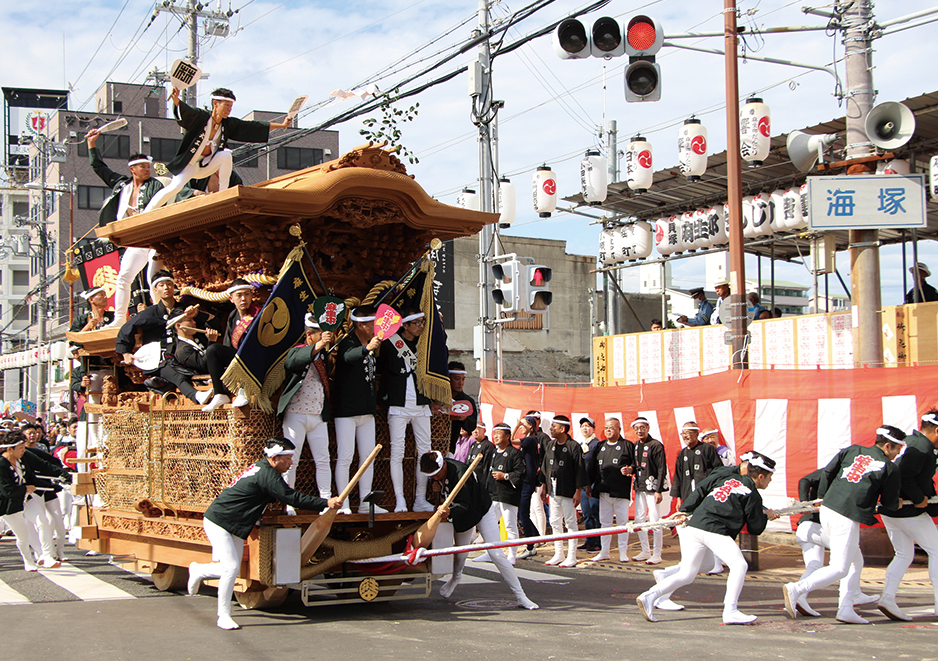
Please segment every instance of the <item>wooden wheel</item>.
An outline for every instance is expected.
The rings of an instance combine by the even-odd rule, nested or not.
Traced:
[[[180,591],[187,589],[188,573],[188,568],[181,567],[172,565],[158,564],[151,575],[155,587],[161,591]]]
[[[236,592],[235,595],[238,602],[241,607],[248,610],[257,609],[275,608],[283,604],[289,593],[289,588],[283,587],[269,587],[261,590],[246,592]]]

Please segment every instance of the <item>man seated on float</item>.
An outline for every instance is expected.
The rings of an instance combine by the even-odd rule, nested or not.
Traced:
[[[143,154],[132,154],[127,162],[131,176],[116,173],[107,166],[95,146],[99,134],[97,129],[92,129],[86,137],[91,166],[96,174],[112,191],[100,209],[98,225],[102,226],[141,213],[163,187],[162,182],[152,176],[152,158]],[[120,326],[126,319],[132,281],[140,271],[150,263],[151,276],[156,269],[153,265],[155,252],[147,248],[127,247],[123,254],[117,279],[115,297],[115,314],[111,326]]]
[[[159,270],[149,285],[157,299],[156,303],[146,308],[121,326],[116,342],[116,351],[123,356],[123,365],[133,365],[137,329],[141,331],[141,352],[152,352],[153,358],[140,368],[149,378],[144,382],[148,389],[162,391],[170,384],[174,385],[193,402],[204,404],[210,393],[196,391],[188,377],[174,369],[168,358],[173,352],[175,337],[174,328],[166,323],[170,320],[181,315],[193,321],[200,315],[198,305],[185,307],[175,299],[175,286],[172,274],[166,270]],[[202,321],[207,320],[207,315],[202,314]]]
[[[212,92],[212,111],[193,108],[180,100],[178,89],[174,88],[171,95],[174,106],[173,112],[178,124],[185,130],[179,149],[167,166],[174,176],[168,185],[150,201],[145,210],[150,211],[161,207],[170,202],[189,180],[209,177],[214,172],[219,172],[219,192],[228,188],[233,166],[232,151],[226,148],[229,140],[254,143],[267,143],[270,129],[283,129],[290,125],[288,121],[275,122],[249,121],[229,117],[235,98],[234,92],[225,88],[219,88]]]
[[[219,181],[219,174],[216,170],[213,174],[206,178],[190,180],[183,188],[177,196],[175,201],[180,201],[213,193],[219,192],[220,188]],[[228,188],[235,186],[244,185],[243,179],[233,169],[229,178]]]

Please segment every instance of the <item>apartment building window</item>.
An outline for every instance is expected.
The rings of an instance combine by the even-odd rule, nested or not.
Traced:
[[[14,270],[12,273],[12,287],[28,287],[29,283],[29,272],[25,270]]]
[[[277,168],[287,170],[299,170],[323,163],[323,149],[317,149],[297,148],[289,147],[283,147],[277,149]]]
[[[151,138],[150,147],[150,154],[155,161],[167,163],[172,160],[182,142],[182,140],[162,138]]]
[[[259,167],[258,148],[254,147],[237,153],[235,156],[235,163],[237,168],[255,168]],[[233,143],[229,143],[229,148],[233,151],[243,147],[243,144]]]
[[[96,146],[103,159],[129,159],[130,153],[130,139],[129,135],[101,135],[96,142]],[[80,134],[81,141],[78,145],[78,155],[82,157],[88,157],[88,149],[84,134]]]
[[[99,210],[110,193],[110,189],[98,186],[90,186],[78,185],[78,209],[90,209]]]

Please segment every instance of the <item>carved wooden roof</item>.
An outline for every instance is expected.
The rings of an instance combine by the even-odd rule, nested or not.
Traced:
[[[296,245],[296,239],[288,234],[289,225],[300,223],[303,238],[327,287],[342,296],[364,296],[374,279],[398,279],[434,237],[444,240],[478,233],[485,224],[497,222],[497,215],[447,205],[433,199],[414,181],[394,153],[369,143],[329,162],[248,187],[240,186],[210,195],[193,198],[99,228],[96,234],[120,245],[155,248],[166,266],[173,269],[178,283],[216,290],[237,276],[260,272],[275,277],[289,250]]]

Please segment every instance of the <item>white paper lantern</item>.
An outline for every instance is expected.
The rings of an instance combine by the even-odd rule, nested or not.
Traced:
[[[801,228],[807,228],[810,224],[810,200],[808,194],[808,185],[806,183],[801,185],[800,190],[800,203],[802,219]]]
[[[772,212],[770,220],[773,233],[786,230],[785,223],[785,195],[786,191],[781,189],[774,190],[770,197],[770,204]]]
[[[643,220],[638,220],[632,226],[632,231],[633,249],[632,258],[640,260],[648,258],[651,255],[653,243],[652,234],[652,227],[650,223]]]
[[[694,213],[694,219],[695,241],[700,249],[707,249],[713,247],[713,237],[711,233],[711,225],[708,216],[708,210],[704,208],[699,208]],[[696,238],[699,236],[699,240]]]
[[[481,209],[479,196],[474,189],[464,188],[457,198],[457,205],[467,209],[478,211]]]
[[[908,161],[903,159],[893,159],[885,163],[881,174],[878,169],[876,174],[893,175],[907,175],[911,173],[910,165]]]
[[[782,217],[779,224],[782,228],[789,231],[798,229],[802,227],[803,219],[803,215],[801,205],[801,194],[799,188],[785,190],[782,208]],[[776,212],[778,215],[779,211],[777,208]]]
[[[744,196],[742,199],[742,216],[743,234],[744,238],[751,238],[757,235],[752,219],[753,213],[753,196]]]
[[[617,246],[618,254],[620,262],[635,261],[635,250],[634,227],[634,223],[629,223],[619,228],[619,236]]]
[[[629,188],[637,192],[644,192],[651,187],[653,180],[653,167],[652,146],[642,137],[632,137],[625,154],[627,183]]]
[[[740,111],[739,121],[740,129],[740,152],[744,160],[748,162],[751,167],[761,166],[764,160],[768,157],[771,144],[771,124],[769,107],[757,98],[749,98]]]
[[[695,218],[695,211],[684,212],[681,216],[680,223],[681,239],[687,251],[692,252],[696,250],[699,246],[696,239],[694,222]]]
[[[730,211],[728,202],[722,205],[723,210],[724,228],[728,238],[727,241],[728,241],[731,234],[730,227]]]
[[[774,221],[773,216],[774,207],[771,206],[770,199],[770,194],[762,193],[753,196],[752,209],[752,222],[757,236],[769,236],[772,234]]]
[[[668,229],[669,243],[673,248],[674,254],[680,254],[689,249],[688,244],[683,240],[682,219],[681,215],[673,215],[668,218]]]
[[[599,261],[602,266],[612,266],[615,262],[615,258],[613,252],[613,234],[615,230],[612,228],[605,228],[600,232],[599,251]]]
[[[656,250],[663,256],[667,256],[673,254],[676,246],[671,244],[669,240],[669,230],[670,226],[668,218],[660,218],[655,221],[655,235],[654,237]]]
[[[728,235],[726,217],[724,209],[724,205],[715,205],[706,210],[707,220],[710,226],[711,243],[715,246],[723,246],[727,244],[729,240]]]
[[[555,173],[546,164],[537,168],[533,177],[532,188],[534,209],[538,213],[539,217],[545,218],[550,217],[551,213],[556,209],[557,201],[557,181]]]
[[[598,205],[605,201],[607,194],[607,159],[597,150],[588,150],[580,165],[581,189],[584,200],[591,205]]]
[[[516,187],[506,178],[500,178],[499,182],[498,197],[499,227],[504,229],[510,227],[516,215]]]
[[[698,181],[706,171],[707,165],[707,131],[698,119],[692,118],[685,121],[683,125],[679,130],[678,143],[680,172],[690,181]]]

